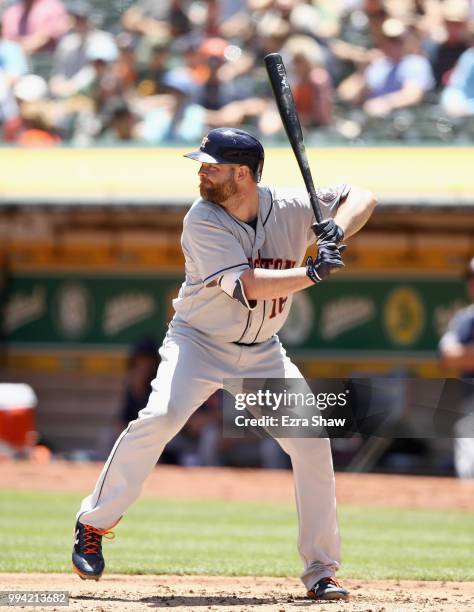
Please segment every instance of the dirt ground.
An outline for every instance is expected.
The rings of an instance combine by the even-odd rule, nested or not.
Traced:
[[[311,606],[321,612],[414,612],[440,611],[465,612],[474,610],[474,583],[455,583],[375,581],[366,582],[349,580],[344,583],[351,590],[351,600],[343,603],[316,603],[306,598],[297,579],[291,578],[185,576],[138,576],[106,575],[98,582],[82,581],[74,575],[14,574],[0,574],[0,585],[2,590],[60,590],[69,592],[69,608],[51,606],[33,608],[46,611],[68,609],[72,611],[115,612],[123,610],[134,612],[150,610],[156,608],[171,608],[177,611],[199,610],[228,611],[288,612],[300,610]]]
[[[94,612],[143,611],[155,608],[172,608],[177,611],[191,610],[284,612],[314,606],[322,612],[428,612],[474,612],[474,583],[399,581],[374,581],[346,580],[345,584],[351,592],[351,600],[343,603],[317,603],[306,599],[300,581],[296,578],[187,576],[131,576],[105,575],[100,582],[82,581],[72,573],[68,575],[56,574],[0,574],[0,590],[63,590],[70,594],[69,610]],[[180,498],[200,498],[279,501],[293,501],[292,473],[276,471],[183,468],[160,466],[150,476],[144,488],[144,495]],[[351,474],[337,474],[338,502],[360,505],[442,509],[474,510],[474,481],[460,481],[455,479]],[[102,467],[98,464],[80,464],[57,462],[42,465],[25,462],[15,463],[3,462],[0,471],[0,488],[90,492]],[[50,605],[31,609],[58,612],[66,608]]]

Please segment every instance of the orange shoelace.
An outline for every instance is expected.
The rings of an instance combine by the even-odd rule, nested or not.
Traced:
[[[101,546],[102,536],[110,540],[115,539],[115,534],[109,529],[102,529],[96,528],[90,525],[84,524],[84,554],[97,554],[101,552]]]

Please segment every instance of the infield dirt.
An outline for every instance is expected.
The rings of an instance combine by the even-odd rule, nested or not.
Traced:
[[[0,574],[2,589],[64,590],[70,593],[70,607],[35,607],[34,610],[51,611],[71,610],[76,612],[86,610],[91,612],[144,611],[159,608],[169,608],[178,611],[200,610],[246,612],[254,611],[269,612],[297,611],[310,606],[321,612],[396,612],[419,612],[436,611],[465,612],[474,610],[474,583],[451,583],[395,581],[363,581],[346,580],[345,585],[351,590],[351,600],[343,603],[317,603],[306,599],[299,580],[292,578],[185,576],[146,576],[112,575],[104,576],[100,582],[84,582],[74,575],[50,574]]]

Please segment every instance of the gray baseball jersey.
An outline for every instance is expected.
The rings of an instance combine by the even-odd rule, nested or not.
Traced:
[[[300,266],[309,245],[316,241],[311,227],[314,217],[307,193],[302,190],[287,190],[258,187],[260,204],[256,229],[232,216],[225,208],[201,199],[196,200],[183,221],[182,246],[186,261],[186,278],[177,297],[173,302],[177,320],[184,322],[203,332],[227,342],[253,343],[266,341],[281,329],[289,313],[292,296],[284,296],[271,300],[262,300],[247,306],[242,302],[231,297],[220,288],[219,281],[222,275],[230,271],[243,271],[249,268],[285,269]],[[324,217],[334,216],[341,197],[347,194],[348,188],[345,184],[332,188],[319,189],[318,194]]]

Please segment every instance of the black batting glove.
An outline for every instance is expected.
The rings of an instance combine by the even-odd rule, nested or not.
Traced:
[[[340,226],[338,226],[332,218],[330,218],[319,223],[314,223],[311,227],[316,237],[319,245],[326,242],[331,243],[339,244],[344,238],[344,232]]]
[[[306,274],[314,284],[319,283],[332,273],[345,266],[342,260],[341,254],[345,249],[345,244],[338,248],[336,244],[332,242],[319,244],[316,260],[309,256],[306,261]]]

